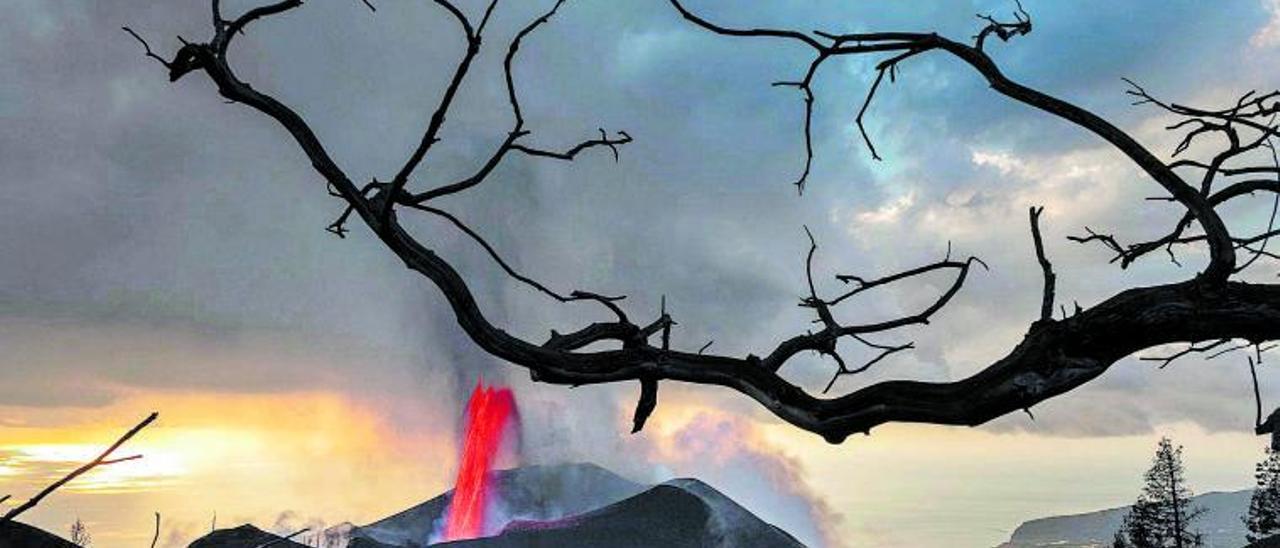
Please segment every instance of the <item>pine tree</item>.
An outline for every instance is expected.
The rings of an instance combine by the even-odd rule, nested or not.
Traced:
[[[1125,542],[1119,545],[1126,548],[1159,548],[1163,546],[1156,534],[1154,525],[1159,518],[1156,508],[1153,504],[1143,498],[1139,498],[1131,508],[1129,513],[1125,517],[1119,534]]]
[[[1247,539],[1251,543],[1280,533],[1280,452],[1270,447],[1266,450],[1266,456],[1263,461],[1257,464],[1255,473],[1256,487],[1251,499],[1248,514],[1244,519],[1248,530]]]
[[[1203,513],[1203,509],[1191,507],[1193,493],[1186,487],[1181,459],[1182,447],[1175,448],[1169,438],[1161,438],[1151,467],[1144,475],[1145,485],[1143,491],[1124,519],[1120,534],[1132,548],[1192,548],[1202,546],[1203,538],[1193,528],[1194,521]]]

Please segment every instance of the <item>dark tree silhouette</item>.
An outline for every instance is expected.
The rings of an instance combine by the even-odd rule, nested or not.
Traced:
[[[86,526],[78,517],[72,524],[69,529],[69,538],[71,543],[82,548],[88,548],[92,543],[92,537]]]
[[[1140,498],[1130,507],[1130,511],[1123,518],[1121,529],[1116,534],[1112,544],[1117,548],[1162,548],[1157,538],[1154,528],[1159,519],[1155,505]]]
[[[1202,546],[1202,537],[1194,528],[1194,522],[1205,510],[1191,506],[1193,494],[1186,486],[1181,456],[1182,446],[1175,448],[1167,437],[1160,440],[1151,468],[1144,475],[1145,484],[1142,493],[1125,517],[1120,535],[1134,548],[1189,548]]]
[[[328,229],[342,238],[354,216],[409,268],[423,275],[442,292],[462,329],[482,351],[528,370],[535,381],[571,385],[635,381],[641,389],[633,425],[638,431],[655,407],[660,380],[723,386],[749,396],[784,420],[835,443],[889,421],[973,426],[1062,394],[1096,378],[1118,360],[1143,350],[1170,344],[1191,345],[1173,357],[1216,348],[1254,345],[1280,338],[1280,285],[1244,283],[1237,276],[1262,258],[1277,259],[1267,247],[1275,226],[1245,234],[1226,225],[1217,208],[1251,197],[1280,197],[1280,163],[1266,155],[1276,134],[1273,115],[1280,111],[1280,92],[1248,93],[1227,108],[1195,108],[1158,99],[1134,83],[1130,92],[1141,103],[1153,105],[1181,119],[1169,129],[1187,132],[1173,155],[1209,149],[1217,152],[1202,159],[1163,160],[1121,129],[1092,112],[1009,79],[985,51],[994,37],[1005,43],[1032,31],[1032,18],[1020,7],[1011,20],[981,15],[977,34],[961,42],[928,32],[841,33],[729,28],[702,18],[675,0],[670,5],[691,24],[729,39],[769,39],[809,48],[814,57],[800,79],[778,83],[801,91],[806,107],[803,122],[806,157],[795,186],[803,191],[813,154],[810,135],[816,73],[833,57],[879,55],[877,74],[856,121],[872,157],[881,158],[862,122],[886,76],[892,83],[900,65],[923,55],[945,55],[971,68],[998,94],[1090,132],[1122,153],[1156,183],[1162,198],[1186,210],[1184,216],[1161,238],[1124,245],[1117,236],[1089,230],[1076,240],[1105,247],[1122,268],[1155,251],[1208,250],[1206,270],[1181,282],[1129,289],[1071,315],[1054,318],[1055,274],[1040,237],[1037,207],[1029,215],[1035,250],[1045,278],[1041,310],[1022,341],[1005,356],[970,377],[951,382],[892,381],[875,383],[834,398],[819,397],[784,379],[779,371],[800,353],[817,352],[835,362],[833,379],[859,373],[914,345],[878,340],[907,326],[927,324],[957,295],[978,259],[951,257],[900,272],[874,276],[837,275],[849,287],[843,294],[824,296],[815,289],[812,261],[818,243],[812,242],[806,266],[810,286],[800,305],[814,312],[816,329],[806,325],[763,353],[734,356],[672,348],[670,335],[677,322],[664,309],[653,321],[635,321],[624,309],[623,297],[598,292],[554,290],[517,270],[478,230],[444,209],[439,200],[484,184],[497,165],[521,158],[571,160],[580,154],[605,151],[615,155],[632,137],[624,132],[607,132],[560,150],[536,145],[522,112],[512,68],[522,43],[545,26],[565,2],[560,0],[507,41],[503,64],[512,124],[506,138],[464,180],[432,182],[421,171],[478,53],[497,0],[489,1],[480,15],[469,15],[448,0],[433,0],[442,14],[456,21],[466,48],[426,125],[416,149],[389,178],[366,180],[340,167],[299,112],[243,80],[227,58],[234,40],[264,18],[283,16],[303,6],[300,0],[276,1],[227,19],[216,0],[212,0],[212,36],[205,41],[186,41],[170,59],[160,55],[135,31],[125,28],[143,47],[146,55],[167,68],[171,82],[196,73],[211,79],[224,99],[249,107],[276,121],[294,140],[344,209]],[[568,333],[554,331],[542,342],[514,336],[493,323],[476,302],[467,279],[398,221],[401,213],[427,214],[446,220],[484,249],[510,277],[560,303],[587,303],[606,308],[614,320],[591,323]],[[844,324],[832,311],[856,295],[937,273],[952,274],[952,282],[923,309],[883,321]],[[840,341],[866,346],[874,357],[863,364],[848,363],[836,349]]]
[[[1280,534],[1280,452],[1268,446],[1264,460],[1256,465],[1255,473],[1256,487],[1252,495],[1248,512],[1244,519],[1248,531],[1247,538],[1251,543]]]

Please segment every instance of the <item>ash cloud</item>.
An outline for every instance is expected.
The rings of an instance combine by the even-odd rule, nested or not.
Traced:
[[[516,74],[537,144],[554,148],[593,135],[597,127],[626,130],[637,138],[616,164],[608,154],[591,154],[569,165],[521,159],[503,164],[488,183],[447,206],[480,229],[518,269],[555,287],[627,294],[633,316],[656,315],[661,294],[680,323],[675,343],[737,355],[756,352],[809,327],[795,300],[803,293],[803,224],[819,235],[822,267],[831,272],[882,272],[941,256],[947,241],[994,264],[996,272],[976,278],[919,341],[920,351],[857,382],[912,375],[938,379],[968,374],[1011,349],[1034,312],[1039,280],[1023,225],[990,220],[1022,217],[1027,205],[1046,204],[1046,230],[1065,296],[1088,305],[1117,288],[1186,275],[1160,266],[1119,273],[1093,253],[1063,244],[1062,236],[1088,223],[1143,232],[1131,210],[1150,186],[1072,128],[994,97],[981,81],[943,57],[912,60],[899,83],[876,99],[873,130],[893,168],[871,163],[848,127],[871,75],[865,59],[822,75],[815,129],[817,157],[808,193],[798,199],[789,183],[802,162],[800,99],[768,84],[803,72],[807,59],[772,42],[726,39],[694,29],[660,3],[573,2],[523,49]],[[526,372],[496,363],[466,340],[436,290],[406,270],[361,229],[339,242],[322,230],[340,210],[291,143],[261,115],[221,102],[207,83],[193,77],[172,86],[119,27],[128,24],[170,52],[176,32],[192,39],[208,35],[206,2],[23,2],[0,20],[0,185],[0,256],[22,258],[0,262],[0,317],[37,328],[34,348],[0,357],[0,385],[42,377],[16,405],[96,406],[119,395],[76,387],[87,378],[109,387],[262,391],[338,387],[372,402],[419,397],[439,417],[455,414],[477,377],[502,378],[543,400],[560,402],[532,442],[552,453],[553,440],[571,440],[556,458],[609,459],[624,450],[617,410],[634,402],[634,387],[529,388]],[[450,20],[424,3],[389,3],[373,15],[355,2],[318,2],[255,28],[238,43],[236,61],[246,79],[296,105],[355,178],[386,177],[408,155],[462,46]],[[1274,87],[1274,49],[1244,61],[1237,52],[1257,32],[1262,6],[1205,12],[1195,1],[1168,2],[1146,14],[1144,33],[1129,28],[1135,8],[1094,0],[1083,5],[1034,4],[1037,32],[995,52],[1011,74],[1133,126],[1144,120],[1122,97],[1119,76],[1196,96],[1208,70],[1240,74],[1240,87]],[[1191,420],[1213,429],[1246,429],[1241,392],[1218,368],[1190,364],[1154,377],[1127,365],[1078,393],[1047,403],[1032,429],[1047,434],[1096,435],[1141,431],[1160,421]],[[177,359],[161,363],[87,358],[109,345],[48,324],[51,318],[86,328],[135,324],[134,349],[160,349],[175,330],[188,336],[185,350],[215,347],[232,335],[266,331],[305,347],[319,341],[354,340],[350,357],[284,366]],[[413,227],[467,276],[494,322],[535,340],[604,314],[588,305],[556,305],[511,282],[470,242],[446,226],[424,221]],[[820,28],[936,28],[958,37],[973,32],[972,5],[941,1],[905,8],[828,0],[799,11],[777,2],[738,12],[704,1],[707,16],[733,23]],[[421,185],[467,171],[508,129],[498,58],[488,54],[467,85]],[[886,314],[912,307],[936,286],[888,292],[859,312]],[[788,376],[817,383],[832,365],[815,359],[788,365]],[[508,35],[538,7],[522,5],[503,12],[493,29]],[[387,405],[403,428],[432,428],[422,416]],[[733,457],[781,473],[793,469],[750,452]],[[1054,179],[1075,164],[1103,165],[1102,173]],[[1007,155],[1019,164],[975,162],[975,149]],[[274,357],[271,344],[257,341],[244,351]],[[993,428],[1029,428],[1009,417]]]
[[[566,462],[594,462],[636,482],[657,483],[682,476],[704,481],[766,521],[784,529],[809,546],[836,547],[845,546],[837,529],[844,518],[820,495],[809,487],[808,478],[819,471],[804,469],[800,462],[765,436],[749,410],[737,415],[734,407],[750,405],[720,397],[691,404],[688,395],[671,389],[663,397],[668,405],[684,408],[694,404],[697,411],[690,417],[675,417],[660,411],[641,434],[629,435],[629,418],[635,387],[602,387],[575,389],[574,399],[557,398],[534,387],[518,386],[522,423],[521,461],[526,464],[552,464]]]
[[[783,528],[807,545],[834,548],[846,546],[837,530],[842,519],[841,515],[808,487],[805,472],[800,463],[780,448],[764,439],[751,422],[738,416],[703,411],[673,432],[665,444],[655,444],[651,449],[651,459],[677,475],[702,479],[768,521]]]

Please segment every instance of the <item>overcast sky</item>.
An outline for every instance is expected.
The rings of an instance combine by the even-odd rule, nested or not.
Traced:
[[[799,485],[774,501],[779,482],[735,486],[737,493],[810,542],[892,545],[911,542],[870,532],[830,489],[810,489],[835,472],[817,466],[879,442],[877,435],[833,449],[783,428],[745,397],[712,388],[665,386],[651,439],[623,436],[635,386],[575,390],[531,385],[524,372],[493,361],[465,340],[435,289],[411,273],[361,227],[343,241],[322,230],[341,209],[285,133],[256,111],[223,102],[206,79],[194,74],[175,84],[118,27],[129,24],[162,52],[209,35],[207,1],[18,1],[0,16],[0,314],[0,450],[25,443],[35,430],[75,428],[91,416],[129,420],[121,406],[193,396],[285,399],[303,394],[338,394],[406,438],[416,429],[451,433],[460,398],[480,377],[514,383],[528,407],[524,440],[529,460],[595,459],[636,474],[717,474],[701,454],[678,443],[692,435],[719,438],[737,461]],[[1159,188],[1091,134],[993,94],[969,69],[940,54],[911,59],[871,106],[868,127],[885,162],[873,162],[851,122],[874,75],[875,56],[827,62],[815,83],[814,169],[803,197],[790,185],[803,165],[802,104],[796,90],[769,85],[803,75],[809,52],[785,42],[715,36],[684,22],[664,0],[574,0],[523,46],[515,71],[534,144],[556,149],[596,135],[598,127],[634,136],[618,160],[598,149],[571,163],[512,157],[481,187],[441,203],[480,231],[519,269],[554,288],[626,295],[632,317],[655,316],[662,294],[679,323],[673,344],[737,355],[763,352],[810,325],[796,301],[804,292],[805,224],[819,240],[818,273],[831,291],[835,272],[873,275],[940,259],[948,247],[988,262],[932,325],[890,337],[886,342],[916,341],[919,349],[836,387],[840,392],[886,378],[951,379],[975,372],[1013,348],[1038,312],[1040,281],[1025,220],[1028,206],[1043,205],[1048,252],[1059,270],[1059,299],[1089,307],[1123,287],[1187,278],[1202,261],[1191,249],[1179,269],[1158,257],[1121,272],[1103,251],[1065,241],[1088,225],[1132,239],[1157,235],[1181,214],[1165,203],[1142,200]],[[1277,87],[1280,3],[1273,1],[1028,2],[1035,32],[987,49],[1010,77],[1106,116],[1164,155],[1176,143],[1158,112],[1128,105],[1122,76],[1174,101],[1220,106],[1248,89]],[[258,25],[237,41],[231,58],[243,78],[302,113],[353,180],[388,179],[413,149],[464,45],[453,22],[429,2],[380,1],[374,14],[357,1],[319,1]],[[1072,443],[1144,439],[1175,425],[1207,440],[1221,434],[1250,449],[1253,407],[1243,357],[1187,361],[1161,371],[1127,359],[1093,384],[1037,408],[1035,423],[1023,415],[1001,418],[972,435],[1069,451]],[[1008,2],[687,1],[691,8],[722,24],[834,31],[934,30],[961,40],[976,32],[978,12],[1009,13]],[[506,135],[510,122],[500,68],[506,38],[547,6],[523,1],[500,6],[476,67],[415,185],[425,188],[468,172]],[[533,340],[601,317],[590,305],[558,305],[512,282],[474,245],[444,223],[411,222],[422,241],[458,265],[495,322]],[[910,311],[930,301],[950,280],[933,278],[851,302],[847,317],[868,319]],[[820,391],[833,364],[810,357],[787,365],[787,377]],[[944,526],[933,540],[966,546],[1007,537],[1007,531],[964,535]],[[1262,200],[1230,212],[1233,227],[1263,223],[1271,204]],[[764,439],[813,441],[815,448],[782,456]],[[1044,513],[1029,503],[1000,515],[996,527]],[[1205,475],[1247,479],[1249,468]],[[903,451],[913,443],[910,429],[896,433]],[[226,1],[229,14],[254,4]],[[1264,390],[1280,386],[1264,369]],[[957,449],[957,467],[974,454]],[[1073,503],[1105,499],[1085,493]],[[1132,462],[1147,459],[1142,442]]]

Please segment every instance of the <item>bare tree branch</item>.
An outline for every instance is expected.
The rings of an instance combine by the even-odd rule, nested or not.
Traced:
[[[1056,277],[1051,264],[1046,257],[1038,220],[1043,212],[1043,207],[1031,207],[1029,211],[1030,225],[1037,259],[1042,271],[1044,280],[1041,313],[1040,317],[1041,321],[1051,321],[1052,317],[1055,294],[1055,287]]]
[[[1275,230],[1277,215],[1280,211],[1280,189],[1273,193],[1272,206],[1268,221],[1264,239],[1256,249],[1247,247],[1245,248],[1253,254],[1244,263],[1237,268],[1235,272],[1242,272],[1257,261],[1261,257],[1278,258],[1273,254],[1267,253],[1266,248]],[[1275,146],[1272,142],[1268,141],[1266,145],[1270,152],[1273,165],[1280,169],[1280,159]],[[1275,183],[1280,187],[1280,174],[1278,174]]]
[[[719,26],[698,16],[684,8],[678,1],[671,3],[684,18],[702,27],[710,29],[719,34],[744,37],[773,37],[791,39],[805,44],[815,49],[821,50],[824,46],[811,37],[799,32],[769,29],[733,29]]]
[[[631,433],[635,434],[642,430],[648,418],[656,407],[657,401],[658,383],[656,379],[648,378],[644,378],[640,380],[640,396],[633,417],[633,426]]]
[[[519,144],[514,144],[509,148],[529,155],[569,161],[574,159],[579,153],[591,148],[601,146],[607,147],[612,151],[616,162],[618,157],[617,145],[629,143],[633,139],[624,131],[618,132],[618,138],[614,139],[609,138],[604,130],[600,128],[600,138],[584,141],[565,151],[553,151],[535,148]]]
[[[153,59],[159,63],[167,69],[171,69],[171,62],[156,54],[152,50],[149,43],[128,26],[123,26],[122,30],[129,34],[143,46],[146,57]]]
[[[669,0],[685,18],[710,31],[729,36],[758,36],[779,37],[802,41],[815,50],[820,60],[843,55],[856,55],[872,53],[901,52],[876,66],[881,71],[896,65],[903,58],[934,51],[947,53],[968,65],[984,77],[995,91],[1009,98],[1062,118],[1101,137],[1129,158],[1195,216],[1205,230],[1210,247],[1211,261],[1203,276],[1211,282],[1223,282],[1233,273],[1236,264],[1235,249],[1231,244],[1230,235],[1218,214],[1206,203],[1206,198],[1185,182],[1168,166],[1129,135],[1101,117],[1082,108],[1010,80],[980,48],[953,41],[934,33],[889,32],[846,34],[815,33],[831,43],[824,44],[809,36],[788,31],[740,31],[719,26],[693,15],[676,0]],[[1031,27],[1029,18],[1019,16],[1012,26],[1029,32]]]
[[[1191,354],[1202,353],[1207,353],[1228,343],[1233,339],[1230,338],[1223,338],[1198,346],[1195,344],[1190,344],[1184,349],[1163,357],[1148,356],[1139,358],[1143,361],[1147,361],[1160,362],[1159,368],[1163,369],[1173,362],[1181,358]],[[1211,359],[1222,354],[1211,354],[1206,359]],[[1225,351],[1229,352],[1236,349],[1229,348]]]
[[[284,12],[302,6],[303,2],[300,0],[283,0],[278,2],[251,9],[238,18],[230,22],[226,31],[229,36],[234,36],[243,32],[245,27],[257,20]]]
[[[1166,128],[1172,131],[1187,130],[1173,152],[1175,157],[1189,150],[1192,144],[1208,136],[1218,136],[1226,146],[1219,149],[1207,162],[1185,159],[1168,164],[1170,169],[1191,167],[1202,169],[1199,185],[1200,194],[1207,197],[1207,205],[1215,207],[1228,201],[1260,191],[1279,193],[1280,189],[1272,180],[1227,181],[1225,188],[1215,191],[1214,187],[1228,178],[1248,174],[1273,173],[1280,175],[1280,164],[1275,155],[1272,139],[1279,135],[1275,120],[1280,111],[1280,90],[1260,95],[1253,90],[1243,94],[1231,107],[1212,109],[1191,107],[1158,99],[1137,83],[1126,79],[1131,88],[1126,92],[1136,98],[1135,104],[1150,104],[1180,118]],[[1155,240],[1142,242],[1123,248],[1111,244],[1122,267],[1149,252],[1163,248],[1173,257],[1172,246],[1193,241],[1205,241],[1205,237],[1192,239],[1182,236],[1196,218],[1190,210],[1167,235]],[[1266,252],[1266,243],[1275,225],[1271,220],[1262,238],[1231,236],[1235,250],[1244,250],[1248,256],[1244,263],[1234,268],[1232,273],[1240,273],[1262,257],[1271,255]],[[1270,166],[1228,167],[1229,162],[1246,161],[1250,153],[1269,148],[1271,155]],[[1241,242],[1260,239],[1264,244],[1255,249]],[[1280,193],[1271,201],[1274,210],[1280,205]]]
[[[584,141],[562,152],[556,152],[518,144],[518,140],[530,134],[526,128],[514,78],[514,61],[524,40],[541,26],[547,23],[563,4],[565,0],[558,0],[550,10],[521,29],[510,43],[503,61],[504,75],[508,96],[508,100],[514,119],[514,124],[507,138],[475,174],[463,180],[438,187],[413,196],[407,200],[413,203],[422,203],[439,197],[458,193],[480,184],[501,162],[510,151],[519,151],[529,155],[571,161],[581,152],[591,148],[602,146],[610,148],[617,162],[619,145],[630,143],[633,138],[624,131],[619,131],[616,138],[610,138],[604,130],[600,129],[600,139]]]
[[[1259,346],[1251,343],[1247,343],[1233,346],[1208,354],[1204,359],[1209,360],[1219,357],[1223,355],[1250,348],[1255,348]]]
[[[1255,398],[1255,428],[1261,428],[1263,423],[1262,418],[1262,405],[1258,380],[1256,370],[1256,366],[1253,357],[1247,357],[1250,370],[1253,390]]]
[[[403,166],[390,182],[390,189],[387,194],[390,198],[385,201],[380,214],[382,223],[387,222],[392,210],[395,198],[406,185],[409,177],[425,157],[430,148],[439,140],[438,135],[444,124],[447,113],[475,58],[480,53],[481,36],[478,30],[473,30],[466,17],[447,0],[435,0],[437,4],[446,8],[458,19],[463,27],[467,42],[467,48],[440,100],[417,147]],[[485,21],[498,0],[493,0],[486,11]]]
[[[1013,13],[1014,23],[1001,22],[989,15],[978,15],[978,18],[988,22],[987,26],[982,29],[975,37],[975,49],[983,50],[985,40],[988,36],[993,34],[1001,40],[1006,42],[1015,36],[1029,34],[1032,29],[1032,20],[1019,1],[1015,0],[1017,10]]]
[[[890,82],[896,81],[896,72],[899,63],[924,51],[920,49],[910,49],[902,53],[883,61],[877,65],[877,74],[855,119],[861,135],[873,159],[881,160],[865,127],[864,118],[868,108],[886,73],[890,74]]]
[[[443,210],[420,204],[407,204],[411,208],[427,212],[445,219],[480,245],[501,268],[511,277],[560,302],[567,302],[589,300],[602,304],[619,317],[619,321],[626,322],[627,318],[625,314],[615,303],[626,298],[625,296],[615,296],[609,297],[585,291],[574,290],[567,296],[549,289],[538,281],[523,275],[510,266],[486,240],[455,216]]]
[[[815,54],[803,81],[783,84],[800,88],[811,106],[811,75],[828,59],[846,55],[887,55],[877,65],[877,83],[887,72],[892,82],[899,62],[930,52],[944,53],[976,70],[997,93],[1074,124],[1108,142],[1152,178],[1204,233],[1188,235],[1179,230],[1159,246],[1205,241],[1209,248],[1209,267],[1194,280],[1126,290],[1060,321],[1046,321],[1045,308],[1052,310],[1052,283],[1047,283],[1040,318],[1011,352],[968,377],[950,382],[889,381],[874,383],[833,398],[820,398],[783,378],[778,371],[800,353],[817,352],[836,361],[835,378],[860,372],[913,345],[876,343],[869,339],[910,326],[927,324],[959,293],[973,264],[987,266],[976,258],[943,260],[875,278],[841,275],[835,278],[853,287],[831,298],[821,296],[813,274],[817,243],[812,234],[805,262],[808,292],[799,305],[814,310],[817,328],[787,337],[760,357],[717,355],[671,348],[672,320],[664,304],[658,318],[647,324],[630,321],[615,298],[582,292],[560,295],[513,268],[478,232],[429,201],[479,186],[509,153],[572,161],[581,151],[631,142],[627,133],[606,134],[558,153],[521,142],[528,135],[514,83],[513,62],[522,40],[552,17],[563,1],[523,28],[508,46],[504,69],[514,124],[503,143],[465,179],[414,194],[406,190],[411,173],[420,172],[473,59],[494,3],[476,28],[450,2],[436,0],[459,20],[468,47],[413,154],[390,183],[374,181],[360,188],[332,158],[306,121],[293,109],[241,80],[225,56],[232,28],[291,8],[285,1],[254,10],[227,24],[216,23],[210,43],[186,43],[168,66],[173,79],[198,71],[208,77],[226,100],[252,108],[280,124],[298,144],[331,193],[344,201],[342,215],[330,228],[341,236],[348,219],[361,220],[387,249],[441,290],[461,329],[482,351],[528,370],[535,381],[573,386],[617,382],[639,382],[641,390],[632,425],[638,431],[656,407],[658,383],[668,381],[723,386],[752,398],[781,419],[835,443],[889,421],[973,426],[1065,393],[1097,377],[1116,362],[1139,351],[1168,344],[1229,339],[1257,342],[1280,339],[1280,285],[1247,284],[1229,279],[1236,270],[1236,253],[1249,246],[1264,247],[1267,236],[1232,236],[1213,206],[1219,202],[1272,188],[1265,184],[1226,187],[1215,193],[1183,180],[1173,169],[1198,168],[1224,176],[1280,173],[1280,168],[1238,167],[1238,154],[1213,163],[1165,163],[1116,126],[1089,111],[1008,79],[981,49],[986,37],[1008,39],[1031,31],[1030,17],[1020,8],[1012,23],[988,18],[970,46],[933,33],[887,32],[841,34],[764,29],[730,29],[703,19],[670,0],[685,19],[719,35],[781,39],[810,48]],[[593,323],[538,343],[512,335],[492,322],[479,306],[465,277],[401,225],[396,214],[407,211],[440,216],[481,246],[510,277],[560,301],[592,300],[612,309],[617,321]],[[887,319],[856,324],[840,321],[832,310],[873,289],[944,271],[955,276],[926,307]],[[1273,104],[1249,95],[1228,111],[1186,111],[1218,126],[1226,119],[1257,131],[1268,126],[1256,119]],[[871,359],[852,368],[836,350],[841,340],[869,348]],[[809,129],[813,109],[807,105],[805,125],[807,161],[797,186],[802,188],[813,156]],[[1119,255],[1134,253],[1111,236],[1092,233],[1086,240],[1103,242]],[[1038,235],[1037,210],[1031,210],[1032,229],[1043,271],[1052,275]],[[878,84],[872,86],[858,119],[859,126]],[[611,349],[586,350],[600,341],[615,343]],[[1244,139],[1237,146],[1243,152],[1257,140]]]
[[[46,497],[62,486],[80,476],[98,467],[138,459],[141,455],[136,455],[124,458],[114,459],[109,458],[113,452],[158,418],[158,413],[153,413],[122,436],[95,458],[69,473],[62,478],[50,485],[22,504],[17,506],[2,516],[0,516],[0,524],[11,521],[19,515],[36,506]]]
[[[829,357],[836,362],[837,368],[822,393],[828,393],[841,376],[861,373],[893,354],[914,348],[913,342],[900,345],[883,345],[870,342],[861,335],[874,332],[887,331],[915,323],[927,323],[930,316],[942,308],[963,284],[969,265],[980,260],[972,258],[964,262],[950,261],[950,252],[943,261],[868,281],[856,276],[838,275],[837,279],[846,283],[853,281],[859,284],[856,288],[832,300],[825,300],[818,295],[813,275],[813,262],[818,246],[812,233],[806,225],[805,232],[810,244],[805,263],[805,270],[809,294],[799,305],[813,309],[817,316],[815,322],[825,326],[821,331],[796,337],[783,344],[765,360],[764,366],[776,371],[798,350],[812,350]],[[832,308],[861,291],[913,277],[924,273],[946,268],[958,269],[959,273],[951,288],[928,308],[919,313],[876,324],[854,325],[843,325],[835,319]],[[860,367],[851,368],[837,350],[839,340],[846,337],[880,352]]]

